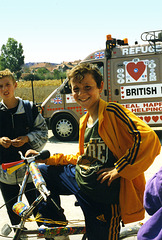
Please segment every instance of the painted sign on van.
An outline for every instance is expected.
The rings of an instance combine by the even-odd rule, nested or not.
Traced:
[[[121,98],[122,100],[129,99],[146,98],[151,98],[162,97],[162,84],[146,84],[148,85],[143,85],[125,86],[121,86],[120,91],[121,89]]]
[[[157,77],[156,72],[157,63],[154,59],[146,60],[148,59],[142,60],[138,59],[140,58],[135,58],[131,61],[124,61],[122,65],[124,66],[124,68],[122,67],[118,68],[117,71],[117,82],[118,84],[129,83],[134,83],[152,81],[157,81]]]

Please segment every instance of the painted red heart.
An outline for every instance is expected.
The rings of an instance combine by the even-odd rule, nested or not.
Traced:
[[[146,67],[147,66],[143,63],[145,62],[140,61],[137,63],[131,62],[127,64],[127,70],[130,76],[137,81],[141,76],[144,72]]]
[[[153,116],[152,118],[154,122],[157,122],[159,118],[158,116]]]
[[[149,116],[145,116],[144,118],[146,122],[149,122],[151,119],[151,117]]]
[[[143,117],[142,116],[138,117],[142,120],[143,120]]]
[[[162,120],[162,116],[160,116],[161,121]]]

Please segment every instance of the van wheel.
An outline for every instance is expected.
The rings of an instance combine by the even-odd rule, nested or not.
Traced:
[[[63,141],[75,140],[78,136],[78,125],[77,121],[70,115],[65,113],[64,114],[60,114],[53,118],[51,126],[52,130],[52,131],[54,135],[58,140]]]

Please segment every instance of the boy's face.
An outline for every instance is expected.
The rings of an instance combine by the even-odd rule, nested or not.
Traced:
[[[101,82],[101,87],[99,88],[98,89],[97,84],[91,74],[85,74],[85,75],[84,79],[80,82],[71,80],[71,84],[72,92],[74,98],[76,102],[84,108],[86,108],[89,112],[96,109],[94,108],[97,106],[100,98],[100,95],[103,89],[103,82]]]
[[[14,92],[17,86],[17,84],[15,81],[14,83],[11,77],[2,77],[4,78],[0,79],[0,96],[4,101],[13,97],[14,97]]]

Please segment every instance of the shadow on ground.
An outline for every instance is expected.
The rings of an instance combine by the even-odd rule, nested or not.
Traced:
[[[48,138],[48,142],[52,143],[56,143],[61,141],[59,140],[54,136],[52,136]],[[69,144],[70,143],[77,143],[79,141],[74,140],[76,141],[68,141]],[[67,143],[67,142],[63,142],[62,140],[62,143]]]

